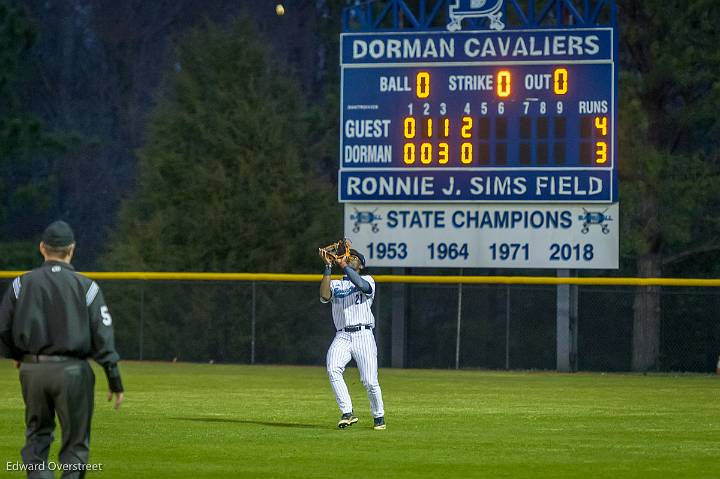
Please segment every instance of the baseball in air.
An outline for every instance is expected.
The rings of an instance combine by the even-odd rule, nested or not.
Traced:
[[[284,15],[285,11],[285,9],[283,5],[281,4],[277,4],[275,8],[275,11],[278,16],[280,16]]]

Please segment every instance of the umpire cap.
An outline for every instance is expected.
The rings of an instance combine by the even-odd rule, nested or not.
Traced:
[[[43,233],[42,238],[42,242],[48,246],[53,247],[67,247],[75,242],[73,230],[71,228],[65,221],[55,221],[48,226]]]
[[[357,257],[362,265],[363,269],[365,266],[365,257],[360,253],[356,250],[351,248],[350,250],[350,254]]]

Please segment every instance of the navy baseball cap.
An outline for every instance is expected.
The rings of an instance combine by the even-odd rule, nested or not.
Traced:
[[[55,221],[48,226],[43,233],[42,238],[42,242],[48,246],[55,247],[67,247],[75,242],[73,230],[71,228],[65,221]]]
[[[360,261],[363,267],[365,267],[365,257],[360,253],[356,250],[351,248],[350,250],[350,254],[357,257]]]

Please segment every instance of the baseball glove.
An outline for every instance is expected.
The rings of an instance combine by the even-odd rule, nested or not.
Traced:
[[[331,259],[336,262],[343,258],[347,261],[351,255],[350,251],[352,244],[350,240],[346,238],[344,238],[335,243],[319,248],[319,251]]]

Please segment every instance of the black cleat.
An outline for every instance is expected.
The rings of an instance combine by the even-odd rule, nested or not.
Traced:
[[[386,429],[386,425],[384,420],[384,416],[382,417],[374,418],[374,424],[373,429],[376,430],[384,430]]]
[[[338,423],[338,427],[342,429],[343,429],[349,426],[358,422],[358,417],[354,416],[355,415],[351,412],[349,413],[344,413],[341,417],[340,421]]]

